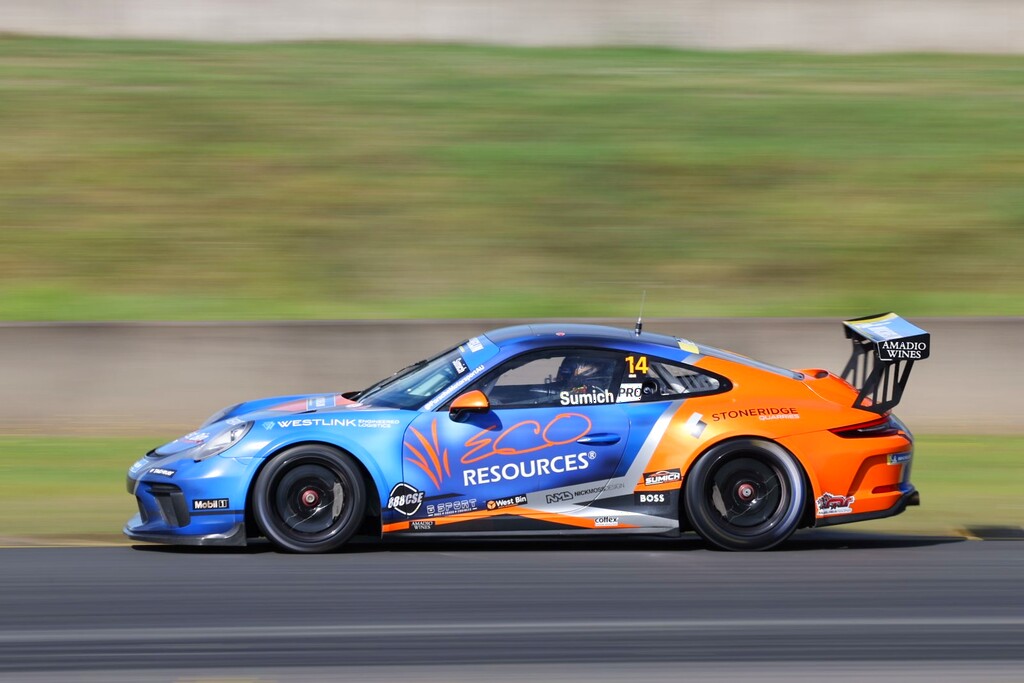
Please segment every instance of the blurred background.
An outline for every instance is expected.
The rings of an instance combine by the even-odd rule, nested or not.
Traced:
[[[224,404],[266,394],[352,389],[457,340],[514,318],[599,318],[630,325],[645,290],[649,328],[688,336],[792,366],[818,364],[838,370],[847,353],[838,320],[892,309],[934,332],[934,357],[916,369],[902,410],[926,429],[915,474],[927,507],[877,524],[886,529],[950,530],[971,522],[1011,523],[1024,515],[1010,487],[1023,480],[1018,351],[1024,336],[1024,4],[1011,0],[651,0],[475,1],[233,0],[8,0],[0,4],[0,425],[0,539],[113,538],[134,507],[123,489],[123,470],[142,452],[190,427]],[[58,480],[91,511],[78,517],[24,506],[24,496],[41,477]]]

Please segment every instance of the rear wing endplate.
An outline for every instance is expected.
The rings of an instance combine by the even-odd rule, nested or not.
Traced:
[[[891,312],[884,314],[844,321],[845,336],[852,340],[852,354],[842,373],[842,378],[858,389],[858,395],[853,407],[882,414],[890,410],[899,403],[914,363],[930,356],[930,334]]]

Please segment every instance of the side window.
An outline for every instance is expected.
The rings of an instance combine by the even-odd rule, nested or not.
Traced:
[[[618,402],[630,402],[673,399],[686,396],[715,393],[729,389],[729,384],[725,379],[682,364],[637,354],[625,356],[626,372],[619,389]]]
[[[618,382],[624,365],[621,354],[593,349],[559,349],[526,354],[510,361],[499,368],[494,375],[484,379],[476,388],[484,392],[493,407],[530,407],[596,405],[616,402]]]

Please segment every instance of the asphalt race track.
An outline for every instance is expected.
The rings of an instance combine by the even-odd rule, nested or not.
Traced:
[[[865,535],[850,530],[800,533],[778,550],[748,555],[709,551],[695,538],[622,542],[527,542],[359,543],[348,552],[324,556],[282,555],[264,546],[238,550],[182,549],[151,546],[84,548],[10,548],[0,550],[0,681],[201,680],[339,680],[728,680],[742,676],[770,680],[1024,680],[1024,542]]]

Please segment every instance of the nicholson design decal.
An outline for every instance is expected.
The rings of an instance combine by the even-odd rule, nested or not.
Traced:
[[[645,486],[653,486],[681,480],[681,474],[678,468],[668,469],[650,473],[644,473],[643,477]]]
[[[848,514],[853,512],[852,506],[855,501],[855,496],[841,496],[826,492],[816,499],[818,514],[824,516],[842,514]]]
[[[528,500],[527,495],[519,494],[514,496],[506,498],[501,498],[487,501],[486,506],[487,510],[495,510],[527,504]]]
[[[425,494],[406,483],[403,482],[396,485],[390,492],[386,507],[388,509],[394,510],[400,514],[407,516],[412,516],[419,510],[423,502]]]
[[[193,511],[215,510],[225,510],[230,508],[229,499],[225,498],[219,499],[194,499],[192,502],[192,507]]]

